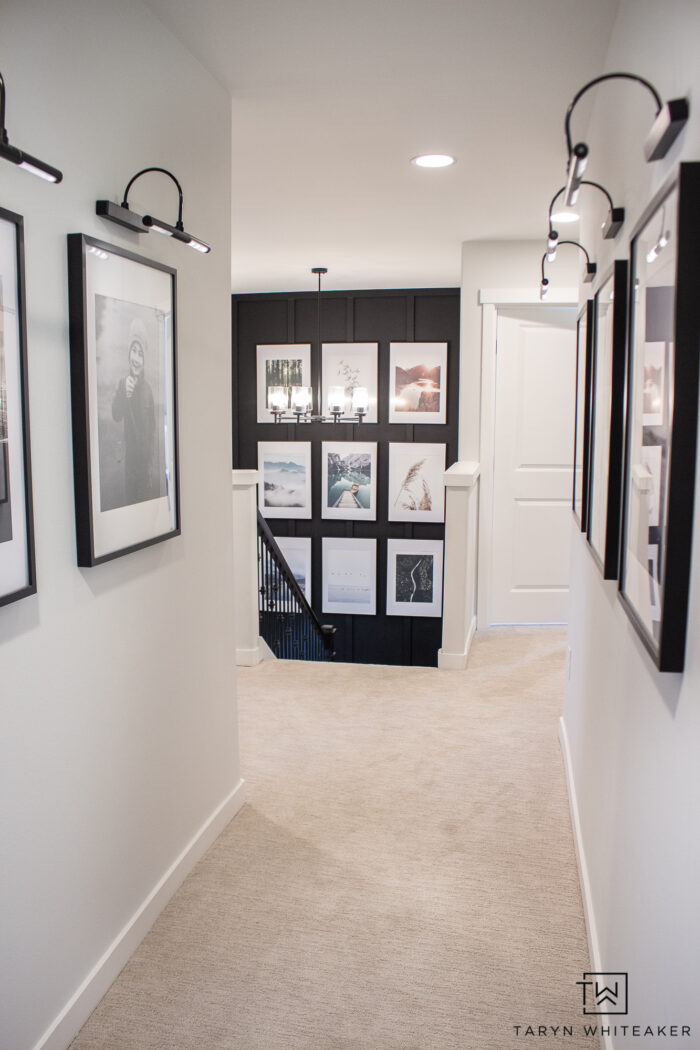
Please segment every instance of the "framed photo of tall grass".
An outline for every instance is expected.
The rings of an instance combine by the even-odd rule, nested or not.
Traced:
[[[378,343],[323,343],[321,372],[322,382],[320,413],[326,413],[329,405],[329,393],[332,388],[343,387],[345,396],[344,414],[348,416],[353,414],[353,394],[356,389],[364,387],[368,393],[368,407],[362,423],[377,423],[378,363]]]
[[[624,428],[624,409],[626,352],[628,263],[619,259],[605,277],[594,298],[594,324],[590,440],[590,472],[587,535],[591,551],[605,579],[618,579]]]
[[[257,408],[257,423],[274,423],[274,415],[269,406],[269,391],[273,388],[282,388],[287,391],[288,405],[292,387],[297,386],[311,387],[311,349],[310,344],[264,344],[256,346]]]
[[[624,474],[624,496],[619,593],[625,609],[637,633],[660,671],[681,672],[684,667],[691,561],[697,438],[700,320],[700,163],[683,163],[650,204],[633,233],[631,243],[630,319],[627,394],[627,423]]]
[[[592,346],[595,318],[593,300],[588,300],[577,318],[576,394],[575,411],[574,450],[572,507],[575,518],[582,532],[586,532],[587,526],[589,480],[590,424],[591,383],[592,373]]]
[[[0,607],[36,592],[28,397],[23,217],[0,207]]]
[[[388,517],[390,521],[412,522],[444,522],[445,510],[444,476],[446,459],[446,445],[438,443],[389,443],[389,484]]]
[[[74,474],[78,565],[93,566],[180,534],[178,455],[176,340],[176,271],[168,266],[82,234],[69,234],[68,243],[69,308]]]

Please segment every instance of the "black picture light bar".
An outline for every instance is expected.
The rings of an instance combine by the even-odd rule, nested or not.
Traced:
[[[58,183],[62,181],[63,176],[61,171],[28,153],[10,144],[5,124],[5,108],[6,90],[3,76],[0,72],[0,157],[49,182]]]
[[[183,206],[183,195],[181,185],[175,176],[166,169],[158,167],[148,167],[136,173],[129,181],[124,192],[123,202],[119,205],[107,200],[97,200],[96,205],[96,214],[138,233],[157,232],[171,237],[191,247],[202,254],[210,253],[211,247],[206,242],[185,231],[182,218]],[[128,194],[132,185],[140,176],[150,172],[157,172],[165,174],[174,182],[178,190],[179,203],[176,224],[172,225],[149,214],[143,216],[131,210],[128,205]]]

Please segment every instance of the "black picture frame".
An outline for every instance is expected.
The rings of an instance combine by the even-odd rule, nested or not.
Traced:
[[[626,440],[625,444],[624,491],[619,597],[636,631],[660,672],[682,672],[684,668],[691,558],[697,437],[700,325],[700,162],[682,163],[646,209],[631,237]]]
[[[0,607],[37,593],[36,581],[28,391],[26,306],[24,254],[24,224],[22,216],[0,207]]]
[[[591,383],[592,375],[592,347],[595,320],[593,299],[589,299],[579,313],[577,318],[576,333],[577,340],[573,475],[572,480],[572,510],[581,532],[586,532],[588,520],[590,433]]]
[[[68,234],[68,261],[71,379],[77,558],[79,566],[93,566],[180,535],[177,402],[176,275],[175,269],[83,234]]]
[[[627,316],[628,260],[617,260],[603,278],[594,296],[594,338],[593,343],[589,475],[587,517],[587,538],[591,552],[605,579],[618,579],[625,417],[625,385],[627,342]]]

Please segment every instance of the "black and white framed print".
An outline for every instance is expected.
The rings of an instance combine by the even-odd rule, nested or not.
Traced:
[[[180,534],[177,424],[176,329],[176,270],[82,234],[68,235],[71,376],[77,549],[79,566],[92,566]]]
[[[352,415],[355,411],[353,400],[354,392],[361,388],[367,389],[367,412],[363,419],[363,423],[377,423],[378,363],[378,343],[322,343],[321,366],[322,390],[319,412],[326,413],[329,409],[329,394],[335,388],[343,388],[344,396],[344,415]]]
[[[444,424],[446,420],[447,343],[418,342],[407,343],[391,342],[390,346],[389,407],[389,422],[412,424]]]
[[[588,300],[577,318],[576,392],[572,508],[581,531],[585,532],[587,527],[590,437],[590,419],[592,360],[592,344],[595,317],[593,300]]]
[[[408,540],[388,539],[387,544],[387,588],[386,611],[387,615],[438,617],[442,616],[442,588],[443,540]]]
[[[377,442],[322,442],[322,518],[329,518],[357,520],[376,520],[377,456]]]
[[[624,398],[625,390],[628,263],[620,259],[604,279],[594,298],[594,330],[592,375],[590,472],[587,534],[591,549],[605,579],[618,579],[624,428]]]
[[[304,519],[311,518],[311,442],[258,442],[258,468],[260,476],[258,486],[259,508],[264,518],[277,518]]]
[[[681,672],[684,666],[691,553],[697,436],[700,318],[700,163],[681,164],[673,178],[654,199],[637,226],[631,241],[630,319],[627,394],[627,420],[624,475],[624,502],[621,552],[620,597],[632,623],[660,671]]]
[[[286,403],[281,405],[282,410],[290,407],[292,386],[311,387],[311,348],[308,344],[264,344],[256,346],[257,408],[257,423],[274,422],[274,414],[270,407],[270,392],[282,388],[286,393]]]
[[[376,538],[322,537],[322,612],[335,614],[376,615]]]
[[[437,443],[389,443],[389,484],[388,517],[389,521],[416,522],[444,522],[445,512],[445,499],[444,478],[446,458],[446,445]]]
[[[295,537],[275,536],[275,540],[307,601],[310,605],[312,599],[311,580],[312,558],[312,541],[310,537]]]
[[[13,602],[36,592],[28,404],[23,221],[21,216],[0,207],[0,606]]]

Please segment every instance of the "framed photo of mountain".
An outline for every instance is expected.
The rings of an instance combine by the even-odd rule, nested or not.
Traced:
[[[265,344],[256,346],[257,406],[257,423],[274,423],[274,416],[268,405],[269,388],[286,388],[288,399],[294,386],[311,386],[311,348],[308,344]]]
[[[377,442],[322,442],[322,518],[357,520],[376,520],[376,494]]]
[[[311,518],[311,442],[277,442],[258,442],[258,470],[260,474],[258,488],[259,508],[264,518]]]
[[[333,614],[376,615],[376,538],[322,537],[322,561],[323,569],[322,592],[322,612]]]
[[[275,540],[286,560],[294,576],[308,603],[311,604],[312,599],[311,580],[312,556],[312,541],[310,537],[293,537],[275,536]]]
[[[429,342],[397,343],[391,342],[390,347],[389,406],[389,422],[411,424],[446,424],[447,343]]]
[[[328,408],[328,395],[332,387],[343,387],[345,392],[345,401],[344,414],[348,416],[353,414],[353,391],[363,386],[368,392],[368,408],[363,423],[378,423],[377,409],[378,343],[322,343],[322,389],[320,411],[325,413]]]
[[[389,443],[389,485],[388,520],[407,522],[444,522],[445,495],[444,490],[444,477],[446,458],[446,445],[435,443]]]
[[[442,617],[442,589],[443,541],[425,540],[406,540],[388,539],[387,544],[387,615],[427,617]]]

